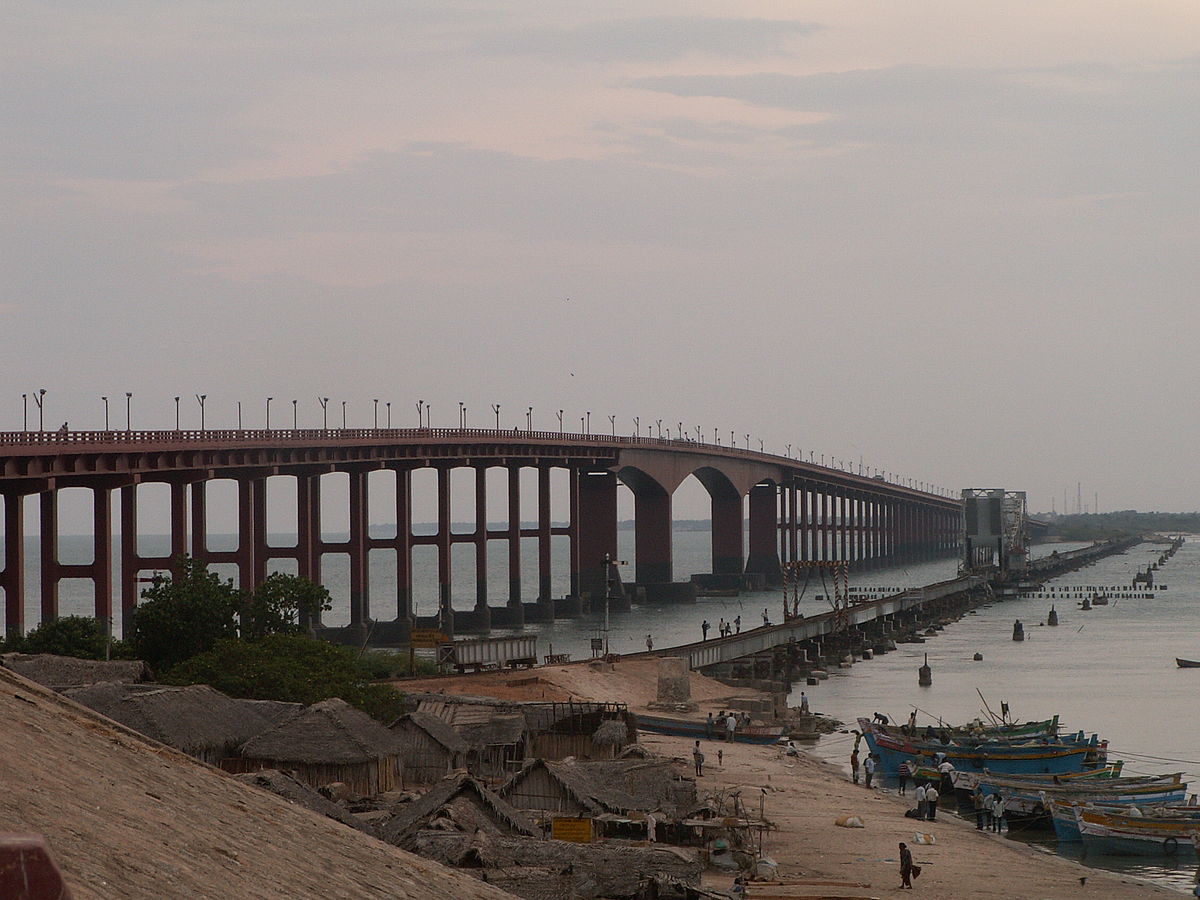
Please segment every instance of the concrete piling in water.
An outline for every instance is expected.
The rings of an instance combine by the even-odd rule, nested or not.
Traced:
[[[1023,625],[1019,619],[1015,621],[1013,628],[1013,635],[1012,637],[1013,641],[1024,641],[1025,638]]]
[[[928,655],[925,653],[924,664],[918,669],[918,682],[919,686],[932,686],[932,672],[931,668],[928,664]]]
[[[983,661],[984,658],[982,653],[976,652],[973,657],[973,661]]]
[[[1058,626],[1059,622],[1057,613],[1055,608],[1053,605],[1047,617],[1047,626]]]

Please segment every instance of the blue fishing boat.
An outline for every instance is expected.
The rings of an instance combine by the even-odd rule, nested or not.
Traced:
[[[1140,795],[1124,801],[1113,799],[1102,801],[1073,802],[1049,799],[1050,817],[1056,837],[1060,842],[1080,842],[1082,837],[1076,812],[1078,808],[1085,808],[1098,812],[1127,815],[1131,808],[1136,808],[1144,818],[1158,818],[1169,817],[1174,821],[1189,821],[1200,827],[1200,807],[1184,805],[1184,791],[1169,793],[1173,800],[1145,803]]]
[[[710,737],[706,720],[690,720],[637,714],[637,729],[645,732],[686,737],[697,739],[705,739]],[[784,726],[761,725],[737,726],[734,735],[734,742],[754,744],[772,744],[778,742],[784,734]],[[713,727],[712,739],[721,740],[725,734],[725,729]]]

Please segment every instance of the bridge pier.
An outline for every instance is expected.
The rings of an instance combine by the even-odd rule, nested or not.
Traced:
[[[574,473],[578,496],[577,545],[579,597],[592,612],[604,610],[606,593],[611,578],[611,596],[608,602],[610,612],[628,608],[629,604],[621,582],[618,567],[606,565],[606,557],[612,561],[617,561],[617,478],[612,471],[598,469],[580,469]]]
[[[746,573],[763,574],[768,585],[774,587],[782,583],[777,537],[778,532],[777,515],[777,496],[775,483],[767,481],[757,484],[750,490],[749,513],[749,551],[745,568]]]

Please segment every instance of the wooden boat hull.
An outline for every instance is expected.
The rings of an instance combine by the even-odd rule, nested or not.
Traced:
[[[1200,822],[1164,823],[1156,821],[1143,822],[1131,817],[1117,817],[1081,810],[1076,813],[1085,853],[1096,853],[1100,855],[1145,856],[1194,859],[1196,855],[1196,835],[1200,828]]]
[[[639,730],[653,733],[703,739],[709,738],[706,722],[702,720],[689,720],[637,714],[637,722]],[[734,733],[734,743],[771,744],[778,742],[784,735],[784,728],[780,726],[751,725],[747,727],[739,727]],[[725,730],[714,726],[711,740],[724,740]]]
[[[1180,658],[1176,658],[1177,666],[1181,668],[1200,668],[1200,661],[1197,661]]]
[[[1146,803],[1140,797],[1125,802],[1110,800],[1084,804],[1051,800],[1050,812],[1051,820],[1057,839],[1061,842],[1080,842],[1082,838],[1077,813],[1078,809],[1085,808],[1108,814],[1125,814],[1130,806],[1135,806],[1143,811],[1144,816],[1152,816],[1154,811],[1166,807],[1172,809],[1172,820],[1179,823],[1190,822],[1200,828],[1200,807],[1186,807],[1181,805],[1181,801]]]

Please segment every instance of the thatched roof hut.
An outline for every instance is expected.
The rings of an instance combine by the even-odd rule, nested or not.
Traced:
[[[529,762],[499,790],[499,794],[516,808],[568,815],[594,816],[609,813],[658,812],[667,820],[683,818],[697,807],[695,781],[679,778],[671,761],[634,759],[607,761],[550,762],[538,759]]]
[[[292,802],[340,822],[374,837],[378,836],[373,828],[348,812],[342,807],[301,782],[288,773],[272,769],[263,770],[235,775],[236,779],[274,793]]]
[[[342,781],[355,793],[373,795],[402,786],[401,744],[396,735],[374,719],[335,697],[312,705],[246,742],[241,748],[245,769],[278,768],[293,771],[303,781],[314,787]]]
[[[174,686],[102,683],[63,691],[65,696],[143,734],[215,766],[236,753],[241,744],[271,727],[271,722],[256,711],[206,685]]]
[[[401,744],[406,783],[434,783],[456,769],[465,767],[470,746],[452,727],[440,719],[427,713],[411,712],[399,718],[388,727],[397,737]]]
[[[481,832],[497,835],[535,835],[537,829],[524,813],[520,812],[469,775],[461,774],[441,780],[418,799],[400,809],[397,813],[382,829],[381,836],[386,842],[407,848],[414,834],[425,829],[462,832],[470,834]]]
[[[562,900],[566,898],[630,898],[644,896],[640,891],[647,881],[655,878],[695,887],[699,886],[702,867],[694,854],[662,846],[639,847],[609,843],[580,844],[561,841],[525,839],[479,833],[472,835],[453,832],[419,831],[410,843],[418,854],[469,873],[527,900]]]
[[[273,724],[277,724],[293,716],[305,707],[302,703],[282,701],[236,698],[236,702],[265,718]]]
[[[56,690],[68,687],[105,682],[135,683],[144,680],[149,674],[144,662],[137,660],[91,660],[48,654],[7,653],[0,655],[0,665],[10,669],[31,680]]]

